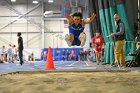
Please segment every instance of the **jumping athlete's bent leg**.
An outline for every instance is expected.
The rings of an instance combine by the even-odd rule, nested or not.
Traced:
[[[86,39],[86,34],[83,32],[82,32],[79,37],[80,42],[81,40],[81,45],[79,46],[83,47],[85,45]]]
[[[74,42],[74,38],[73,34],[69,33],[71,34],[66,34],[65,39],[65,40],[70,48],[72,45],[73,40]]]

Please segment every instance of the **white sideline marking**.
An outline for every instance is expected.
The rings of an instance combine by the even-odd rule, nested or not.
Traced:
[[[83,62],[85,62],[88,67],[90,65],[85,61]]]
[[[73,62],[72,64],[68,65],[65,66],[71,66],[75,64],[75,63],[79,63],[77,62]]]

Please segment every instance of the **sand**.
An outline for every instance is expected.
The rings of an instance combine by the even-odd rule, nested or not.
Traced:
[[[41,72],[33,73],[18,73],[2,75],[0,77],[0,93],[140,93],[140,71],[131,71],[129,72],[61,72],[39,73]]]

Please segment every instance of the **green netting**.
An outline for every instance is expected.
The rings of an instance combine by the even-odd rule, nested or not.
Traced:
[[[102,34],[103,37],[105,42],[104,57],[104,62],[107,63],[112,64],[114,61],[114,43],[112,38],[107,38],[106,36],[110,35],[113,32],[115,32],[115,26],[114,17],[115,11],[115,7],[113,3],[113,0],[110,0],[110,7],[105,9],[100,9],[99,12],[101,24]],[[126,58],[130,55],[127,54],[131,53],[134,53],[135,49],[134,37],[132,31],[132,29],[129,23],[127,16],[127,12],[125,8],[125,5],[124,4],[120,4],[116,6],[117,12],[120,16],[121,20],[124,22],[125,26],[125,30],[126,38],[124,50],[125,50],[125,54]],[[101,3],[100,5],[103,7]],[[126,60],[128,60],[127,58]]]

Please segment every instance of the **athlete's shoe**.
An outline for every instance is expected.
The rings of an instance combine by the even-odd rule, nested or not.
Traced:
[[[122,68],[120,67],[122,66],[118,65],[119,70]]]
[[[99,61],[97,61],[97,65],[99,65]]]
[[[86,35],[84,34],[82,34],[81,39],[81,45],[79,46],[83,47],[85,45],[86,39]]]
[[[66,34],[65,39],[65,40],[67,43],[70,48],[72,46],[72,42],[70,42],[70,35]]]
[[[22,60],[20,63],[21,67],[24,63]]]

